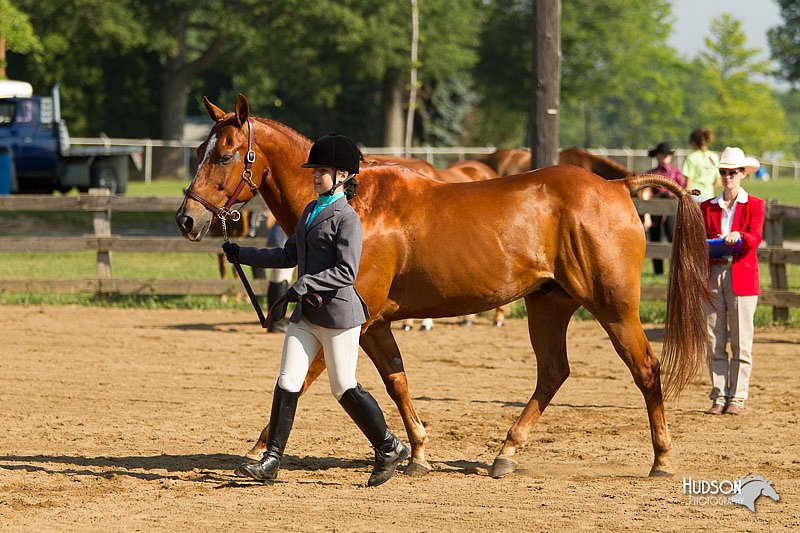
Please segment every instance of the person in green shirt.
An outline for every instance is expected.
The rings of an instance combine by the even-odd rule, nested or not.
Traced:
[[[693,197],[698,203],[714,197],[714,187],[719,178],[718,171],[719,158],[715,152],[708,150],[708,143],[713,137],[712,132],[706,128],[693,130],[689,136],[689,144],[695,150],[688,155],[681,170],[682,174],[687,178],[686,189],[699,189],[701,194]]]

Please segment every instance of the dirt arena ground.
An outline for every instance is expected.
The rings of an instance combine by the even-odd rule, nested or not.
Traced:
[[[520,471],[504,479],[492,480],[486,473],[507,431],[534,389],[535,367],[524,320],[514,320],[500,330],[485,320],[468,329],[440,320],[432,332],[395,332],[407,363],[414,401],[429,431],[429,458],[435,470],[422,479],[397,476],[381,488],[366,488],[371,458],[368,444],[332,397],[324,375],[302,400],[279,480],[268,486],[234,477],[231,472],[264,424],[279,364],[282,335],[266,334],[254,324],[252,313],[2,306],[0,310],[4,345],[0,352],[0,528],[4,531],[300,530],[371,531],[771,531],[800,529],[800,391],[800,330],[764,329],[757,331],[751,397],[744,416],[705,417],[707,378],[700,375],[679,400],[667,406],[673,441],[674,478],[648,479],[652,453],[643,400],[602,329],[595,322],[573,322],[569,336],[572,373],[519,455]],[[734,480],[753,473],[771,479],[782,500],[758,499],[755,513],[737,505],[698,505],[682,492],[682,480]],[[383,406],[391,427],[405,438],[400,419],[369,360],[362,354],[358,377]],[[646,330],[659,354],[662,329],[653,325]]]

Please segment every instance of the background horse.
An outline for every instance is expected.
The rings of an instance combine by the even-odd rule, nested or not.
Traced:
[[[480,161],[474,160],[466,160],[457,162],[440,171],[440,175],[444,176],[443,181],[451,183],[467,182],[482,181],[497,178],[498,174],[490,167]]]
[[[413,452],[406,473],[420,476],[431,470],[424,453],[428,434],[412,402],[402,357],[390,326],[396,319],[450,316],[484,311],[520,298],[525,300],[532,346],[537,359],[537,382],[531,398],[511,427],[489,473],[499,478],[517,469],[513,456],[569,374],[565,336],[571,315],[582,305],[598,319],[645,399],[654,455],[650,475],[671,475],[668,457],[672,445],[665,417],[661,379],[661,364],[654,354],[639,320],[640,277],[645,253],[645,239],[629,192],[658,183],[679,195],[679,202],[669,284],[663,360],[666,393],[680,391],[706,359],[706,334],[702,304],[707,273],[707,248],[700,210],[687,192],[666,178],[643,175],[609,182],[587,171],[571,166],[553,167],[495,180],[451,185],[424,178],[399,165],[368,165],[359,176],[359,192],[350,203],[360,216],[364,230],[363,252],[355,285],[369,308],[370,318],[363,326],[360,344],[375,365],[401,415]],[[314,199],[310,170],[303,169],[312,141],[276,121],[252,118],[246,97],[239,95],[234,113],[226,113],[204,98],[205,107],[215,123],[197,154],[203,161],[175,217],[183,236],[197,242],[208,233],[214,208],[236,200],[249,200],[255,193],[242,186],[246,178],[245,153],[253,149],[252,177],[267,205],[286,232],[292,233],[305,206]],[[322,372],[322,364],[315,361],[307,374],[304,390]],[[257,461],[265,447],[261,438],[246,456]],[[475,208],[481,208],[482,225],[470,224]]]
[[[593,154],[583,148],[573,147],[559,152],[558,164],[563,165],[567,164],[577,166],[590,171],[606,179],[621,179],[635,174],[624,166],[609,158]],[[513,175],[531,170],[532,158],[530,150],[524,149],[499,149],[481,159],[483,162],[494,170],[501,176]]]
[[[413,170],[429,178],[442,181],[438,169],[426,161],[422,160],[405,158],[388,155],[365,155],[365,164],[397,164]]]

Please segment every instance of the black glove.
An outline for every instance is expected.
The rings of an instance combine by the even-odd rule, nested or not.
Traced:
[[[300,297],[293,287],[290,287],[287,292],[287,298],[289,302],[296,302],[294,303],[300,302]]]
[[[228,241],[222,244],[222,248],[226,256],[227,260],[231,263],[238,262],[239,256],[240,246],[233,242]]]

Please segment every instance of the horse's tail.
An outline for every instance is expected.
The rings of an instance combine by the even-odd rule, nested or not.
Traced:
[[[633,192],[643,187],[659,185],[678,195],[678,205],[670,261],[665,330],[662,357],[662,367],[664,371],[663,391],[666,397],[677,397],[680,393],[705,363],[707,358],[707,335],[703,301],[711,301],[708,286],[708,252],[704,222],[698,205],[690,196],[700,194],[696,190],[688,191],[666,177],[651,175],[641,175],[624,179],[628,187]]]

